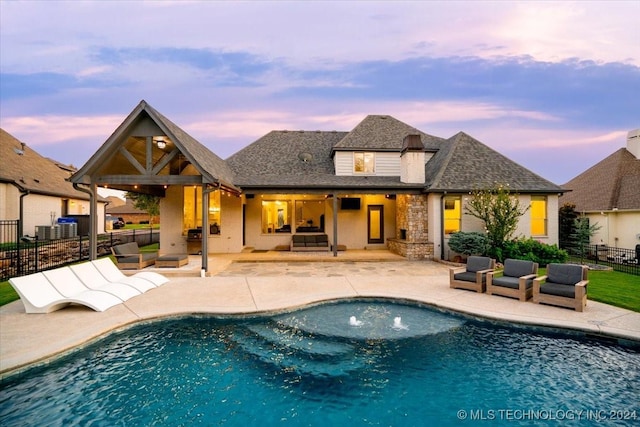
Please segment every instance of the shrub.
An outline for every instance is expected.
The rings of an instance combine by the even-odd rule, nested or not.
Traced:
[[[556,245],[550,245],[542,243],[532,238],[525,239],[517,239],[505,242],[503,249],[497,251],[493,255],[501,262],[508,258],[534,261],[543,267],[550,263],[563,263],[567,261],[569,257],[567,252]]]
[[[470,255],[485,255],[489,246],[489,240],[486,235],[478,232],[456,232],[451,235],[449,242],[449,247],[454,251],[461,254],[469,256]]]

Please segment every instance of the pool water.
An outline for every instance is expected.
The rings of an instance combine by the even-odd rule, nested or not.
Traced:
[[[640,425],[640,350],[566,335],[537,333],[521,329],[496,326],[422,307],[384,302],[357,301],[327,304],[271,317],[226,319],[200,318],[161,321],[120,332],[52,364],[6,379],[0,385],[0,422],[3,426],[52,425],[144,426],[148,425],[375,426],[470,425],[480,422],[486,425]]]

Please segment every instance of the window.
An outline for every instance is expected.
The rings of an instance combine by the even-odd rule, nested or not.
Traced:
[[[354,155],[354,173],[375,173],[375,158],[374,153],[368,152],[355,152]]]
[[[323,232],[325,228],[325,200],[316,199],[318,200],[296,200],[295,204],[296,212],[296,232]]]
[[[190,229],[198,228],[202,227],[202,188],[197,186],[184,187],[183,226],[184,235]],[[215,190],[209,194],[209,234],[220,234],[221,226],[221,198],[220,190]]]
[[[221,193],[219,189],[210,193],[209,198],[209,230],[211,234],[219,235],[221,230]]]
[[[263,233],[267,234],[272,233],[291,233],[291,216],[292,214],[291,201],[274,200],[276,201],[262,201],[262,224],[261,228]]]
[[[444,200],[444,228],[445,234],[449,234],[461,231],[461,196],[447,196]]]
[[[531,201],[531,205],[530,209],[531,215],[531,236],[547,236],[547,198],[544,196],[532,196]]]

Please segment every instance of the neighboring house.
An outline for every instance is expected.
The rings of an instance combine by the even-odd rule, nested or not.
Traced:
[[[130,223],[134,224],[147,223],[150,221],[150,217],[148,213],[133,206],[133,201],[130,199],[126,199],[123,203],[113,204],[109,204],[106,209],[107,215],[122,218],[125,223]],[[159,216],[153,216],[153,224],[159,224]],[[114,197],[115,199],[122,200],[116,197]]]
[[[621,148],[612,154],[563,185],[568,191],[560,199],[560,204],[574,204],[576,211],[588,217],[590,225],[597,225],[601,227],[591,240],[591,244],[602,244],[612,247],[634,249],[640,242],[640,129],[628,132],[626,148]]]
[[[368,249],[387,248],[411,259],[449,258],[454,255],[447,248],[448,236],[455,231],[481,231],[483,224],[463,212],[470,190],[506,185],[531,209],[521,218],[517,235],[530,236],[547,243],[558,243],[558,197],[564,189],[531,172],[464,133],[445,139],[429,135],[390,116],[370,115],[349,132],[325,131],[272,131],[224,161],[146,103],[142,101],[87,163],[71,177],[72,182],[159,195],[162,219],[161,251],[168,253],[186,252],[191,229],[204,229],[203,253],[234,253],[249,247],[262,250],[288,248],[294,233],[327,234],[333,249]]]
[[[109,214],[109,210],[113,208],[114,207],[121,206],[125,204],[125,200],[119,197],[115,196],[107,196],[106,199],[108,204],[107,207],[107,214]]]
[[[36,236],[38,231],[45,232],[45,228],[57,224],[58,218],[68,216],[75,217],[84,228],[88,228],[90,206],[89,195],[82,191],[76,190],[68,179],[75,170],[73,167],[61,164],[40,155],[5,131],[0,128],[0,157],[2,161],[0,167],[0,220],[21,220],[22,228],[19,236]],[[98,198],[97,205],[99,218],[104,218],[104,199]],[[0,235],[0,242],[15,241],[15,236]],[[98,232],[104,231],[104,221],[98,221]]]

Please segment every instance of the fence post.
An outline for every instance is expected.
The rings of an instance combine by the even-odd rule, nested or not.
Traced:
[[[17,272],[18,276],[21,276],[22,274],[23,269],[23,265],[21,253],[21,238],[19,230],[21,229],[20,222],[20,220],[18,220],[16,230],[16,234],[15,238],[17,251]]]
[[[39,256],[38,241],[38,235],[36,235],[35,237],[35,241],[34,252],[35,250],[34,257],[34,264],[35,270],[33,271],[40,271],[39,266],[39,259],[38,254]]]

